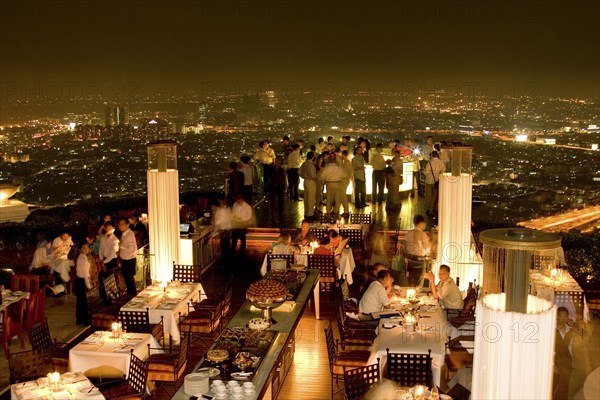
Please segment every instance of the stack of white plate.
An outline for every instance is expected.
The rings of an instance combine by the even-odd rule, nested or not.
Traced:
[[[209,375],[206,373],[192,373],[185,376],[184,383],[184,390],[185,394],[192,396],[197,396],[201,394],[206,394],[209,390]]]

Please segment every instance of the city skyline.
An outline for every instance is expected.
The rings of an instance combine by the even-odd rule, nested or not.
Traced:
[[[598,3],[587,1],[467,2],[411,1],[389,2],[275,2],[271,1],[233,2],[136,2],[104,3],[80,1],[32,2],[4,1],[1,5],[0,71],[2,86],[1,104],[37,97],[53,100],[101,93],[105,100],[162,92],[179,95],[218,93],[222,95],[224,91],[308,90],[318,89],[325,93],[364,90],[414,91],[416,87],[493,93],[600,98],[600,28]]]

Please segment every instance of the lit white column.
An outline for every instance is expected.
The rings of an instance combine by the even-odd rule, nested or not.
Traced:
[[[534,296],[528,295],[527,313],[505,312],[505,293],[486,295],[476,306],[476,325],[472,388],[472,399],[552,399],[553,364],[556,320],[556,306],[546,300]]]
[[[148,200],[149,239],[151,278],[161,282],[172,280],[173,263],[179,263],[180,242],[179,217],[179,188],[177,164],[177,145],[175,141],[165,140],[148,144],[148,165],[147,174],[148,190],[147,194]]]
[[[439,215],[437,257],[433,273],[437,274],[440,264],[446,264],[451,268],[451,277],[460,277],[460,289],[464,290],[468,287],[468,283],[474,280],[481,282],[480,276],[483,264],[476,262],[471,246],[471,219],[472,197],[472,175],[463,173],[456,177],[450,173],[445,173],[440,177],[438,214]]]

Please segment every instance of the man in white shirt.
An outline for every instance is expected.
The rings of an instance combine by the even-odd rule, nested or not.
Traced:
[[[66,283],[70,281],[70,267],[74,265],[73,261],[68,259],[68,255],[73,245],[71,237],[67,232],[62,232],[59,236],[52,241],[52,258],[53,256],[52,266],[53,272],[57,273],[62,281]]]
[[[304,179],[304,210],[305,218],[312,219],[314,216],[314,211],[317,195],[317,170],[314,161],[314,152],[307,152],[307,160],[303,163],[299,171],[299,175]]]
[[[438,197],[438,190],[440,175],[445,172],[445,165],[443,161],[439,159],[439,155],[437,151],[433,151],[432,150],[430,160],[424,168],[425,180],[425,205],[427,214],[433,213],[437,209]]]
[[[406,233],[405,245],[407,253],[411,256],[425,256],[430,253],[431,247],[429,236],[424,231],[426,226],[425,219],[422,215],[416,215],[413,220],[414,228]]]
[[[224,267],[229,273],[232,265],[231,260],[231,237],[232,215],[231,208],[228,207],[226,197],[221,197],[218,199],[219,203],[219,207],[216,211],[214,216],[215,234],[219,236],[220,240],[221,258]]]
[[[269,192],[271,186],[270,182],[273,171],[273,164],[275,160],[275,154],[268,141],[264,140],[259,143],[259,148],[254,155],[254,159],[262,164],[263,168],[264,193],[265,197]]]
[[[377,280],[371,283],[371,284],[361,299],[359,305],[359,311],[363,314],[369,314],[382,311],[385,308],[390,308],[390,299],[388,295],[393,283],[393,278],[388,270],[380,270],[377,274]]]
[[[126,218],[120,218],[118,222],[118,228],[122,233],[119,244],[119,256],[123,277],[127,287],[128,294],[137,294],[137,291],[135,281],[136,267],[137,245],[135,234],[129,229],[129,225]]]
[[[254,169],[250,162],[250,156],[244,155],[240,158],[241,162],[239,169],[244,175],[243,194],[244,198],[248,204],[252,204],[253,185],[254,179]]]
[[[450,268],[446,265],[441,265],[438,273],[439,281],[437,285],[434,285],[435,278],[432,272],[428,272],[424,275],[429,281],[430,289],[432,290],[432,294],[438,301],[441,307],[447,309],[463,309],[463,300],[461,292],[454,281],[450,276]]]
[[[424,230],[426,226],[425,219],[422,215],[416,215],[413,220],[414,228],[406,232],[405,246],[409,261],[407,266],[408,274],[408,282],[410,286],[421,286],[423,282],[424,273],[427,268],[427,260],[422,258],[431,254],[431,243],[428,235]]]
[[[331,213],[333,211],[338,212],[341,202],[340,189],[340,185],[343,179],[343,172],[342,170],[336,161],[335,153],[331,153],[323,169],[319,172],[321,180],[325,183],[326,189],[327,208],[327,213]],[[333,208],[335,203],[335,209]]]
[[[296,143],[292,147],[292,152],[288,156],[286,160],[288,180],[288,189],[290,200],[295,201],[299,201],[298,193],[299,179],[299,175],[298,171],[301,166],[303,162],[302,157],[300,153],[300,145]]]
[[[118,267],[118,262],[119,240],[114,233],[115,229],[114,222],[108,220],[104,225],[103,230],[105,233],[100,240],[99,258],[101,262],[101,269],[99,275],[99,279],[102,283],[112,272],[116,268]],[[103,300],[107,301],[103,283],[100,287],[100,294]]]
[[[80,247],[78,256],[76,262],[76,278],[74,288],[77,300],[76,303],[76,325],[89,325],[90,323],[86,291],[93,288],[90,272],[91,266],[88,256],[91,251],[88,244],[84,242]]]
[[[244,262],[245,258],[246,240],[246,228],[252,226],[253,222],[253,211],[251,206],[245,202],[243,198],[240,195],[236,200],[232,208],[232,225],[231,236],[232,242],[231,244],[232,254],[236,253],[238,239],[240,242],[239,261]],[[239,266],[239,262],[235,264]]]

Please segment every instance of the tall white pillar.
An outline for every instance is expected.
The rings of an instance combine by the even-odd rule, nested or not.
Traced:
[[[162,282],[172,280],[173,262],[179,263],[179,239],[180,235],[179,216],[179,188],[177,164],[177,145],[175,141],[168,140],[155,142],[148,144],[148,166],[147,175],[148,189],[147,193],[148,201],[148,207],[150,258],[151,279]]]
[[[482,276],[482,264],[475,259],[474,245],[471,241],[472,181],[471,161],[472,157],[472,146],[443,146],[440,159],[446,163],[446,172],[441,175],[439,184],[438,223],[438,235],[437,256],[434,270],[436,275],[440,265],[444,264],[450,266],[451,276],[460,278],[459,288],[464,291],[470,282],[476,280],[480,284]]]
[[[471,397],[475,399],[524,399],[539,400],[552,398],[552,388],[556,319],[556,306],[546,300],[529,295],[525,313],[506,311],[506,293],[487,294],[476,306],[476,324],[473,367],[472,392]]]

